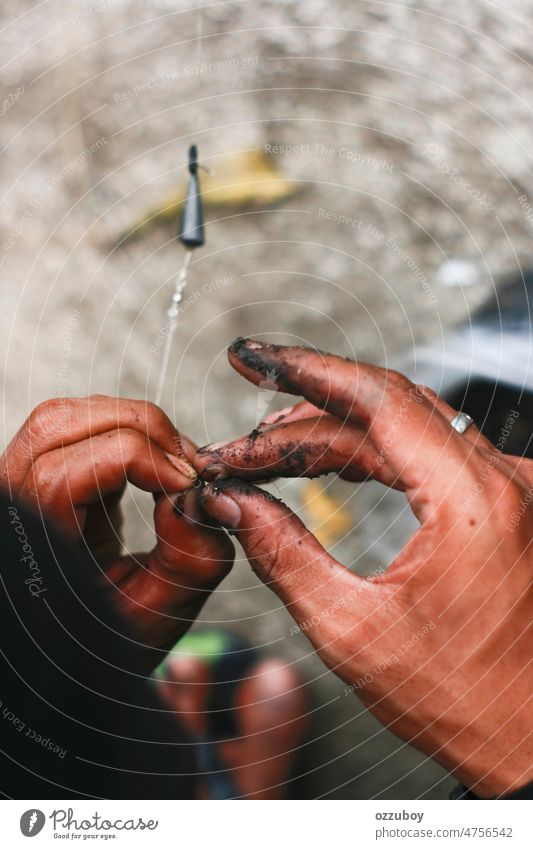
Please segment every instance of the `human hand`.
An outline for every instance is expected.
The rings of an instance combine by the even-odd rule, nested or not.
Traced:
[[[461,435],[449,425],[456,412],[427,388],[415,386],[400,374],[306,349],[265,345],[241,339],[230,348],[230,363],[254,384],[275,371],[279,390],[304,396],[307,401],[280,417],[274,416],[250,436],[226,445],[208,446],[196,456],[195,465],[204,476],[234,475],[258,479],[283,474],[290,476],[337,471],[354,480],[374,478],[405,493],[421,527],[386,571],[362,579],[331,558],[291,511],[262,490],[232,478],[217,480],[202,492],[202,504],[210,514],[235,532],[257,574],[282,600],[323,659],[387,727],[446,766],[480,797],[509,793],[532,779],[531,714],[532,524],[533,462],[502,455],[473,426]]]
[[[161,660],[161,650],[167,650],[189,628],[208,596],[232,566],[233,546],[225,533],[207,523],[199,512],[196,490],[191,488],[197,475],[186,457],[194,455],[194,447],[180,435],[162,410],[150,403],[96,395],[83,399],[54,399],[37,406],[0,458],[0,485],[16,499],[24,502],[54,521],[60,529],[80,539],[110,586],[119,609],[131,623],[150,666]],[[157,543],[151,552],[125,555],[122,550],[122,516],[120,503],[128,482],[155,495],[154,523]]]

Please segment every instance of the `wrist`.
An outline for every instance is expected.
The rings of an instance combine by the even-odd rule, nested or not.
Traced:
[[[461,761],[452,766],[452,771],[477,798],[488,799],[510,796],[533,781],[533,764],[528,736],[527,717],[516,717],[507,723],[509,727],[500,728],[492,735],[487,733],[481,744],[477,745],[470,757],[465,757],[463,748]]]

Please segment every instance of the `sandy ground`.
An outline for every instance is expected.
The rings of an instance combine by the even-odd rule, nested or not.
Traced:
[[[249,1],[210,4],[199,17],[186,3],[169,1],[16,2],[0,4],[1,108],[0,339],[4,385],[3,422],[6,441],[34,405],[49,396],[98,392],[153,398],[161,353],[156,345],[181,252],[174,239],[175,225],[159,226],[118,249],[113,241],[183,184],[186,148],[195,139],[206,162],[223,181],[226,158],[256,151],[298,190],[273,207],[260,196],[245,208],[225,207],[209,213],[208,244],[194,256],[188,290],[196,295],[184,316],[162,405],[182,428],[201,444],[253,428],[259,414],[283,406],[287,399],[242,384],[226,365],[225,348],[237,334],[300,342],[392,365],[400,352],[440,338],[530,258],[531,122],[532,0],[464,3],[459,0],[393,4],[359,0]],[[382,729],[313,655],[303,635],[290,636],[292,620],[242,560],[206,606],[202,619],[228,625],[293,661],[313,686],[314,739],[301,755],[308,795],[338,797],[445,797],[454,782],[441,769]],[[370,548],[369,513],[394,529],[395,503],[381,504],[379,490],[332,483],[330,490],[352,512],[354,528],[333,549],[342,561],[369,570],[381,556]],[[134,549],[151,544],[150,499],[133,493],[128,503],[129,543]],[[284,498],[301,507],[302,483],[279,484]],[[465,285],[448,289],[442,284],[455,275]]]

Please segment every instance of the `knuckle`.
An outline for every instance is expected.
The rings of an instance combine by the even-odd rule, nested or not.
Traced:
[[[146,447],[146,439],[142,433],[131,428],[121,428],[116,431],[118,443],[121,449],[133,453]]]
[[[164,412],[159,406],[152,402],[145,402],[144,406],[145,408],[145,416],[148,427],[152,426],[154,427],[165,426],[169,426],[170,423],[168,418]]]
[[[36,459],[32,466],[29,482],[28,491],[29,496],[34,498],[39,502],[47,500],[57,484],[58,475],[54,473],[46,457],[41,457]]]
[[[414,387],[414,384],[402,373],[388,368],[385,373],[385,381],[387,388],[408,390]]]
[[[56,436],[67,429],[69,417],[73,411],[74,403],[73,399],[59,398],[53,398],[39,404],[31,413],[26,423],[26,429],[31,437],[39,439]]]
[[[177,441],[180,448],[179,435],[175,436],[178,432],[167,415],[161,408],[154,403],[150,402],[146,402],[145,417],[147,434],[157,442],[163,443],[172,441],[174,445]]]
[[[424,384],[420,384],[416,383],[418,384],[414,384],[414,391],[420,396],[424,396],[434,401],[439,400],[438,394],[430,387]]]
[[[153,402],[147,400],[144,404],[147,418],[151,418],[155,417],[159,418],[163,413],[162,409],[157,405]]]
[[[31,413],[27,421],[30,430],[34,433],[38,433],[41,429],[45,427],[51,416],[55,416],[57,405],[57,399],[53,398],[45,401],[37,405]]]
[[[264,557],[270,557],[271,553],[270,549],[271,543],[268,541],[266,531],[255,529],[253,533],[249,535],[247,547],[248,552],[253,558]]]
[[[272,537],[266,529],[257,529],[249,537],[247,548],[247,554],[255,564],[260,565],[261,576],[263,580],[276,581],[280,573],[283,563],[283,555],[281,541]]]

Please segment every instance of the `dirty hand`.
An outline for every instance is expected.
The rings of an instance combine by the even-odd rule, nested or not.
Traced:
[[[194,455],[194,447],[184,440],[161,409],[150,403],[96,395],[82,399],[53,399],[38,406],[15,436],[0,459],[0,484],[13,498],[26,503],[56,523],[61,530],[81,539],[93,560],[100,568],[106,583],[112,586],[117,605],[133,626],[149,665],[162,660],[161,649],[167,649],[187,630],[210,593],[229,570],[233,559],[233,546],[223,531],[198,522],[197,493],[192,487],[196,474],[183,452]],[[122,551],[120,503],[128,482],[141,489],[153,493],[156,502],[154,517],[157,545],[148,553],[124,555]]]
[[[235,532],[258,576],[280,597],[328,666],[334,670],[386,726],[448,768],[478,795],[488,797],[509,793],[533,779],[531,728],[531,645],[533,550],[533,462],[503,455],[472,426],[462,435],[449,425],[456,412],[429,390],[415,385],[398,373],[307,349],[265,345],[240,339],[230,349],[230,362],[242,375],[256,384],[275,371],[279,391],[305,396],[305,402],[272,418],[249,436],[226,445],[207,446],[195,457],[196,468],[205,476],[217,479],[203,490],[202,504],[210,514]],[[372,478],[404,492],[421,527],[387,570],[364,579],[356,575],[331,558],[293,513],[269,494],[229,475],[258,480],[277,475],[313,475],[334,470],[353,480]]]

